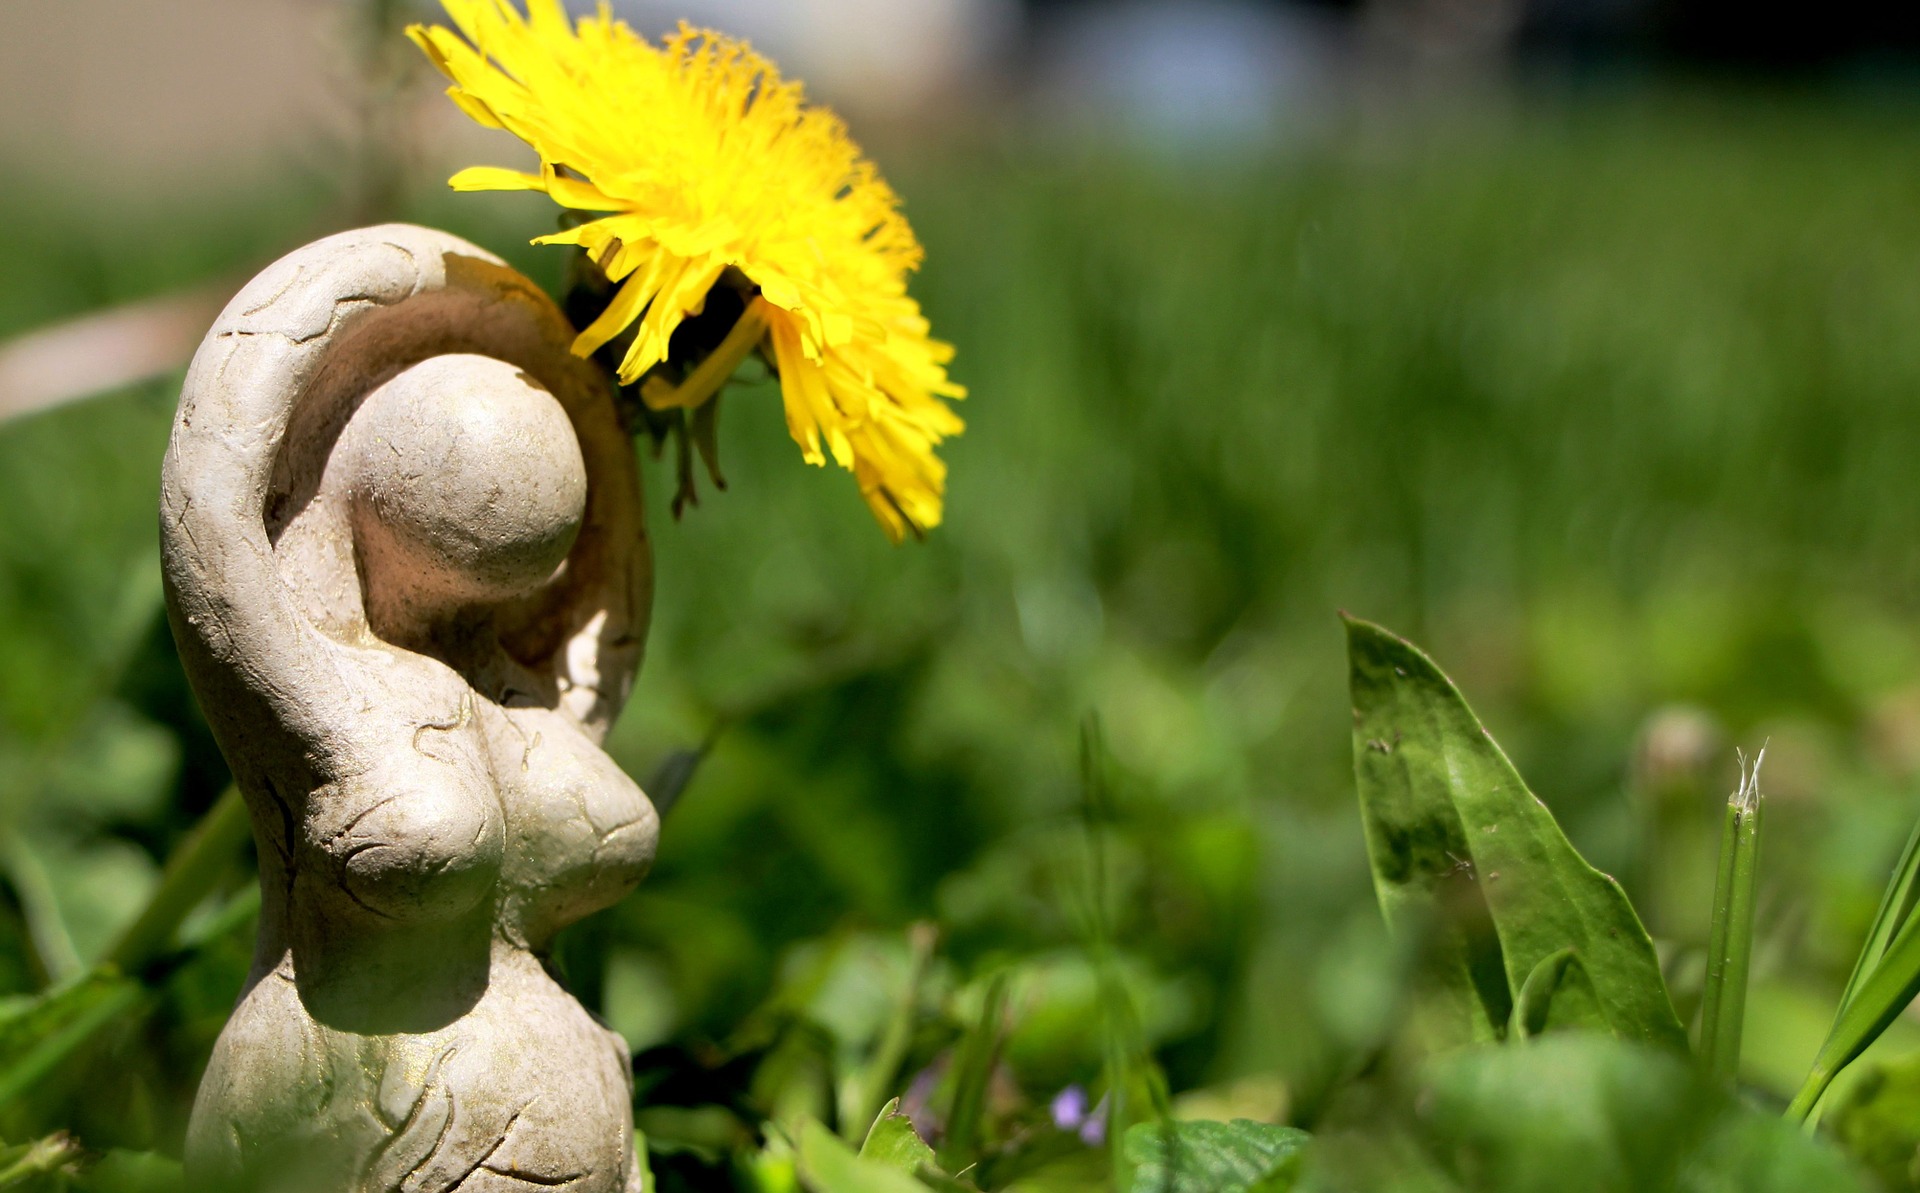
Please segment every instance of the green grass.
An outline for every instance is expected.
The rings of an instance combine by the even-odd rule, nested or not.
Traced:
[[[1735,744],[1769,737],[1769,831],[1756,934],[1750,1014],[1804,1027],[1746,1039],[1747,1077],[1777,1097],[1793,1092],[1826,1024],[1792,1008],[1837,995],[1914,814],[1920,755],[1920,499],[1920,114],[1904,102],[1667,90],[1549,104],[1500,120],[1378,130],[1323,148],[1166,162],[1007,140],[882,155],[929,250],[917,291],[957,357],[970,431],[950,446],[949,520],[925,546],[890,549],[840,473],[808,470],[785,437],[771,387],[729,396],[721,442],[731,488],[672,525],[669,468],[647,474],[658,556],[659,603],[638,695],[610,748],[636,775],[725,722],[725,733],[667,822],[655,875],[568,954],[581,987],[637,1045],[737,1040],[775,991],[849,1040],[878,1039],[895,1008],[817,994],[865,973],[905,976],[913,920],[942,929],[925,997],[958,1033],[996,972],[1011,974],[1005,1062],[1030,1099],[1100,1078],[1102,983],[1081,948],[1077,724],[1099,712],[1116,772],[1106,849],[1114,961],[1174,1092],[1277,1073],[1302,1124],[1356,1113],[1343,1091],[1392,1003],[1397,960],[1377,924],[1350,772],[1340,608],[1404,629],[1452,673],[1585,855],[1623,880],[1666,954],[1684,1016],[1711,908],[1714,830]],[[154,617],[154,491],[172,393],[161,384],[0,429],[0,826],[46,857],[52,907],[83,959],[106,947],[157,879],[160,859],[225,782]],[[12,187],[0,202],[0,332],[250,267],[329,228],[322,195],[274,193],[152,212]],[[105,1043],[119,1069],[111,1088],[57,1088],[0,1116],[0,1137],[71,1126],[90,1147],[175,1148],[195,1070],[245,967],[245,930],[172,973],[158,1008]],[[553,281],[561,258],[524,248],[551,213],[516,197],[443,196],[428,185],[409,215],[459,230]],[[1723,739],[1658,783],[1633,762],[1642,725],[1680,703],[1707,711]],[[47,976],[31,935],[30,881],[13,873],[0,906],[0,989],[27,991]],[[906,1074],[951,1040],[927,1027],[907,1049]]]

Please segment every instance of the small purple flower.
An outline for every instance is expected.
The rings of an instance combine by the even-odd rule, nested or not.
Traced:
[[[1107,1120],[1107,1099],[1104,1095],[1099,1103],[1088,1113],[1078,1132],[1082,1141],[1090,1146],[1099,1146],[1105,1143]]]
[[[1060,1091],[1051,1102],[1050,1109],[1053,1122],[1060,1130],[1073,1131],[1080,1129],[1087,1119],[1088,1103],[1086,1091],[1079,1084],[1071,1084]]]
[[[1089,1109],[1087,1095],[1083,1087],[1075,1084],[1062,1089],[1049,1104],[1052,1120],[1060,1130],[1076,1132],[1087,1145],[1098,1146],[1104,1142],[1106,1131],[1106,1100],[1104,1096],[1098,1104]]]

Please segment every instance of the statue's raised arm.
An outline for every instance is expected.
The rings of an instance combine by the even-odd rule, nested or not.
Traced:
[[[645,795],[598,749],[640,663],[651,574],[632,453],[604,376],[568,351],[574,331],[538,288],[491,256],[447,234],[395,224],[332,236],[292,253],[256,277],[220,315],[189,370],[162,477],[162,536],[169,611],[186,669],[249,805],[260,855],[263,907],[255,969],[201,1086],[188,1148],[196,1187],[388,1191],[566,1188],[584,1193],[619,1193],[635,1187],[625,1050],[548,977],[538,958],[558,928],[625,895],[650,864],[659,826]]]
[[[333,722],[329,704],[357,697],[325,676],[336,647],[365,628],[366,614],[337,510],[312,508],[342,494],[321,492],[343,431],[368,394],[410,367],[447,355],[477,354],[519,368],[558,400],[574,424],[589,475],[588,502],[565,578],[545,592],[536,615],[520,617],[528,654],[565,689],[564,707],[595,735],[602,735],[623,702],[639,659],[649,599],[649,572],[630,451],[597,369],[567,352],[573,332],[545,294],[493,256],[448,233],[390,224],[329,237],[284,257],[251,281],[218,317],[189,370],[163,474],[162,529],[171,607],[180,619],[182,649],[206,651],[205,679],[241,670],[246,693],[273,702],[274,715],[290,726]]]

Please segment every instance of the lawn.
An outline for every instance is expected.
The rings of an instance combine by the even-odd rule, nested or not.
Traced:
[[[1068,1087],[1100,1088],[1121,1020],[1132,1019],[1183,1115],[1282,1121],[1325,1134],[1328,1165],[1377,1131],[1379,1187],[1543,1189],[1561,1152],[1507,1164],[1484,1139],[1468,1159],[1402,1125],[1380,1055],[1402,1008],[1403,957],[1380,923],[1355,799],[1341,609],[1407,634],[1447,669],[1581,852],[1622,882],[1651,933],[1683,1019],[1699,998],[1721,801],[1734,784],[1734,746],[1767,746],[1768,817],[1743,1077],[1753,1102],[1777,1110],[1802,1079],[1920,805],[1920,113],[1907,98],[1680,87],[1537,97],[1499,115],[1381,125],[1234,156],[1066,146],[1008,133],[880,154],[928,250],[916,291],[956,357],[969,431],[951,444],[948,519],[925,543],[890,548],[842,475],[798,462],[769,382],[730,391],[722,418],[728,487],[673,522],[671,467],[647,471],[659,593],[640,689],[609,748],[642,781],[711,744],[665,820],[657,869],[628,902],[573,930],[554,963],[639,1053],[640,1103],[662,1188],[750,1188],[753,1117],[802,1107],[829,1122],[905,996],[919,941],[937,940],[908,1004],[911,1038],[884,1091],[915,1097],[1005,977],[1009,1027],[986,1105],[1009,1134]],[[26,995],[98,958],[227,776],[181,677],[160,609],[154,508],[177,376],[0,427],[0,991]],[[40,181],[0,195],[0,334],[251,268],[341,223],[322,186],[141,206]],[[248,875],[238,866],[108,1027],[0,1104],[0,1136],[16,1141],[68,1127],[88,1149],[176,1154],[196,1077],[249,963]],[[454,229],[557,285],[562,257],[523,246],[551,216],[525,197],[446,196],[424,179],[397,215]],[[1474,1135],[1498,1073],[1441,1107],[1453,1140]],[[1110,791],[1088,802],[1078,744],[1090,716],[1099,722]],[[16,1019],[0,1036],[12,1056],[49,1029]],[[1896,1060],[1920,1035],[1903,1024],[1878,1049]]]

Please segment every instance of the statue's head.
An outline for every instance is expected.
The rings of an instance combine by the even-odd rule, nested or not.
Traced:
[[[409,367],[368,394],[350,421],[341,443],[354,547],[360,563],[368,624],[378,635],[399,641],[414,638],[452,615],[522,597],[554,578],[576,541],[587,504],[587,471],[573,425],[555,397],[524,372],[498,359],[468,353],[436,356]]]
[[[368,715],[367,695],[352,685],[324,682],[341,650],[356,654],[375,640],[447,664],[491,696],[548,704],[598,741],[627,697],[640,660],[651,595],[651,568],[632,442],[599,366],[570,352],[578,333],[536,285],[467,243],[433,230],[390,224],[331,236],[291,253],[248,284],[216,321],[189,369],[163,475],[162,542],[172,620],[191,679],[209,702],[224,743],[259,754],[261,735],[277,723],[299,765],[327,728]],[[259,692],[264,708],[234,697]]]

